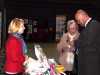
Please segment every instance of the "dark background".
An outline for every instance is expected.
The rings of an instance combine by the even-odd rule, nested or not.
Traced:
[[[42,37],[43,39],[39,39],[39,38],[36,40],[43,41],[55,41],[55,37],[56,25],[56,15],[66,15],[67,19],[68,20],[74,18],[74,14],[76,10],[81,8],[86,10],[92,17],[97,19],[100,20],[100,13],[99,15],[100,11],[99,12],[100,8],[100,5],[98,0],[0,0],[0,6],[2,13],[3,17],[2,24],[2,40],[3,38],[2,42],[4,42],[6,40],[7,36],[7,31],[8,25],[12,18],[16,17],[23,18],[34,19],[32,20],[37,19],[38,19],[40,27],[46,27],[48,30],[50,27],[53,28],[53,31],[46,33],[47,34],[46,37],[48,38]],[[42,34],[44,37],[45,35],[45,34],[39,33],[39,35]],[[43,40],[44,38],[46,40]]]

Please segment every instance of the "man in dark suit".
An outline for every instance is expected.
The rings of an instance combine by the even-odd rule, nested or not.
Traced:
[[[79,49],[79,54],[78,61],[79,59],[78,66],[78,71],[79,73],[77,74],[82,75],[100,75],[100,23],[89,16],[86,11],[79,9],[81,10],[77,10],[77,12],[75,14],[75,18],[79,25],[84,26],[85,28],[80,34],[79,40],[78,41],[79,47],[78,51]]]

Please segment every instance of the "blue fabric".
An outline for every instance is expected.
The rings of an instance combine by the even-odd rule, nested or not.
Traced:
[[[22,35],[17,33],[13,33],[13,35],[21,40],[22,42],[23,53],[26,54],[27,54],[28,50],[27,46],[24,40],[23,39]]]

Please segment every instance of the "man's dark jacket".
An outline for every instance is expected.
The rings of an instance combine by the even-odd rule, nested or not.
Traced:
[[[78,72],[79,70],[78,74],[81,75],[100,75],[100,23],[99,22],[95,20],[91,20],[87,25],[84,30],[80,33],[80,36],[78,42],[79,46],[79,50],[78,65]]]

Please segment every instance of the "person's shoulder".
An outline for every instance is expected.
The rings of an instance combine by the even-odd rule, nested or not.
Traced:
[[[69,34],[68,32],[67,32],[62,35],[66,35],[65,36]]]
[[[98,31],[99,30],[100,32],[100,21],[95,19],[92,19],[90,23],[90,28],[92,29],[93,27],[93,30]]]
[[[67,37],[68,36],[68,32],[67,32],[63,34],[63,37]]]
[[[100,21],[99,21],[95,19],[91,19],[89,23],[91,25],[88,25],[94,28],[100,28]]]
[[[9,35],[8,40],[7,38],[7,42],[10,42],[15,43],[19,42],[18,38],[12,35]]]
[[[18,40],[17,39],[14,35],[9,35],[8,39],[14,40]]]
[[[95,19],[92,19],[91,22],[98,23],[100,23],[100,21]]]

